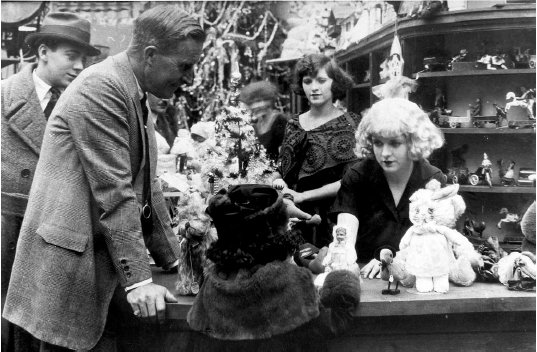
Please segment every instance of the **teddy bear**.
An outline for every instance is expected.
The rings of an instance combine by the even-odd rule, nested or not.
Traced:
[[[406,263],[406,270],[415,277],[416,290],[421,293],[430,292],[445,293],[449,291],[449,281],[462,286],[469,286],[475,281],[476,275],[474,269],[480,266],[480,257],[467,238],[454,229],[457,220],[465,210],[465,202],[457,193],[460,185],[456,184],[441,188],[439,181],[431,180],[424,188],[417,191],[410,197],[409,217],[413,225],[407,230],[400,243],[400,251],[405,253]]]

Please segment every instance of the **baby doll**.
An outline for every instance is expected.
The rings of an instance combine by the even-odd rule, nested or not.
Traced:
[[[346,246],[347,230],[343,227],[337,227],[335,230],[335,239],[329,246],[326,256],[323,261],[323,264],[327,273],[334,270],[340,270],[344,269],[348,270],[357,267],[356,260],[357,258],[355,250],[351,247],[350,248]]]
[[[449,279],[461,285],[470,285],[475,279],[475,274],[471,265],[478,265],[478,255],[469,241],[453,228],[457,219],[465,211],[465,203],[457,193],[459,185],[457,184],[441,189],[439,181],[431,180],[423,189],[419,189],[410,197],[409,214],[410,219],[413,224],[401,239],[400,249],[407,251],[406,269],[416,277],[416,291],[421,292],[439,292],[444,293],[449,290]]]
[[[348,270],[359,275],[359,268],[357,262],[356,264],[357,257],[355,249],[351,246],[347,246],[347,230],[343,227],[334,227],[334,240],[329,246],[326,252],[326,256],[322,260],[322,265],[323,267],[321,272],[315,279],[315,283],[316,287],[322,287],[323,284],[328,273],[337,270]]]

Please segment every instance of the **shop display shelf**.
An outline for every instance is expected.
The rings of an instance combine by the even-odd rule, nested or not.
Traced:
[[[531,134],[535,135],[536,132],[534,128],[517,129],[503,128],[441,128],[442,132],[446,134]]]
[[[477,70],[445,71],[424,72],[420,73],[416,73],[411,76],[416,79],[423,78],[437,78],[446,77],[469,76],[497,75],[529,74],[536,75],[536,69],[510,69],[488,70]]]
[[[518,186],[495,186],[491,187],[487,186],[481,186],[461,185],[459,189],[460,192],[464,192],[487,193],[500,193],[523,194],[536,194],[536,187]]]

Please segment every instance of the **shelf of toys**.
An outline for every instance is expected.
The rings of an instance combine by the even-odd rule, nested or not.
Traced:
[[[467,210],[457,228],[463,231],[465,218],[486,222],[485,236],[496,236],[500,239],[522,237],[517,221],[535,198],[535,89],[536,85],[535,30],[535,4],[510,4],[453,11],[440,11],[427,18],[402,18],[383,27],[342,51],[336,53],[336,58],[357,79],[357,85],[348,93],[348,108],[358,113],[379,99],[372,93],[383,81],[383,61],[390,56],[390,46],[395,35],[400,38],[404,65],[403,76],[416,78],[419,87],[408,97],[429,113],[432,121],[442,128],[446,142],[443,148],[431,156],[430,161],[448,175],[448,183],[457,182],[461,184],[461,192],[467,204]],[[507,209],[515,222],[500,229],[496,225],[503,217],[501,209]],[[485,153],[487,166],[483,167]]]

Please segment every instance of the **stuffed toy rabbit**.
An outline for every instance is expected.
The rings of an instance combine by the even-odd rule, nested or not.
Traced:
[[[440,189],[440,182],[432,180],[422,189],[418,190],[410,197],[409,216],[413,225],[407,230],[400,243],[400,250],[406,252],[406,270],[416,277],[416,291],[421,292],[437,292],[444,293],[448,292],[450,280],[456,284],[466,286],[472,285],[476,277],[473,267],[479,266],[480,257],[471,244],[464,236],[454,229],[457,219],[465,210],[465,204],[461,196],[456,194],[460,185],[456,184]]]

